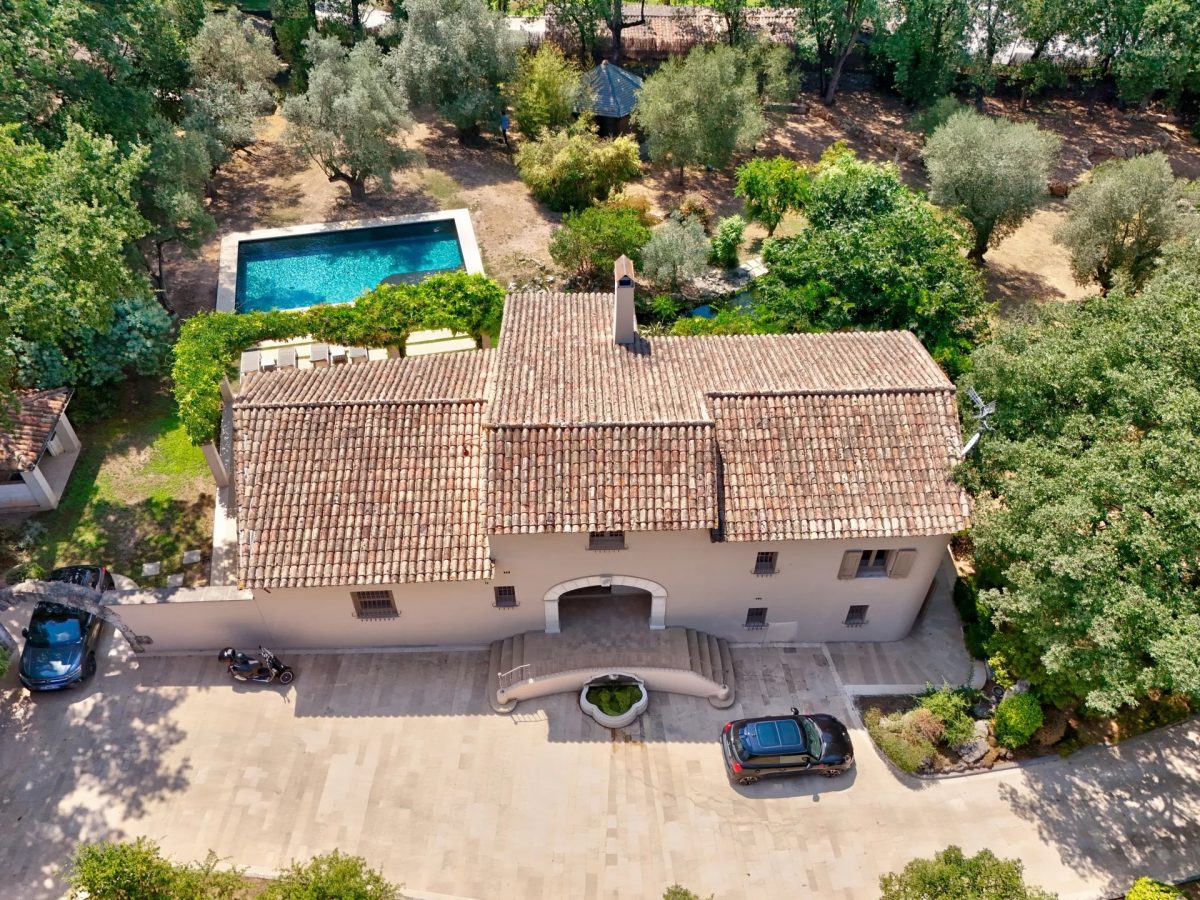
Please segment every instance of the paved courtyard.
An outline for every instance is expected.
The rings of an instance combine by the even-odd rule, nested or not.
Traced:
[[[485,703],[486,652],[306,654],[287,658],[300,674],[290,689],[232,684],[213,657],[126,659],[115,652],[90,688],[31,701],[8,674],[0,694],[0,896],[59,897],[58,869],[78,840],[149,835],[175,858],[201,858],[209,849],[239,865],[265,871],[334,847],[363,855],[409,889],[475,898],[656,898],[674,880],[721,898],[874,898],[879,874],[953,843],[1023,857],[1032,879],[1068,898],[1103,897],[1122,889],[1138,873],[1177,878],[1200,870],[1200,724],[1195,721],[1115,749],[1087,751],[1066,762],[931,784],[899,780],[875,755],[864,733],[856,731],[859,771],[842,780],[800,779],[734,789],[725,780],[715,734],[727,718],[796,706],[847,714],[846,700],[823,647],[735,649],[740,700],[724,712],[694,698],[654,694],[649,712],[631,731],[615,735],[583,718],[570,695],[525,702],[510,717],[493,714]]]

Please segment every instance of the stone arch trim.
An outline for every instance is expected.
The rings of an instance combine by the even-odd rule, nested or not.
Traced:
[[[563,593],[581,588],[598,586],[607,587],[614,585],[636,588],[647,591],[651,597],[651,612],[648,626],[652,630],[661,630],[665,628],[665,615],[668,592],[664,586],[652,580],[631,576],[612,574],[583,576],[556,584],[547,590],[544,596],[546,623],[546,633],[559,633],[559,600]]]

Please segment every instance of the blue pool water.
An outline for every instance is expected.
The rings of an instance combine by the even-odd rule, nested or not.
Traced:
[[[464,261],[453,221],[439,221],[374,227],[309,235],[241,242],[239,246],[236,309],[242,311],[301,308],[319,304],[348,302],[393,275],[402,275],[406,281],[416,281],[426,274],[461,268]]]

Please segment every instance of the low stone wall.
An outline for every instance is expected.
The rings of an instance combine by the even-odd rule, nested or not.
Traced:
[[[231,585],[213,587],[112,591],[105,593],[103,600],[137,634],[151,639],[146,648],[146,654],[208,651],[225,646],[254,647],[272,639],[250,591],[240,591]]]

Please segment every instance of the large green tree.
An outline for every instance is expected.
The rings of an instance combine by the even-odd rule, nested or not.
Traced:
[[[968,460],[963,479],[977,495],[974,547],[982,584],[993,586],[980,594],[997,629],[988,648],[1011,675],[1030,680],[1041,697],[1064,706],[1082,703],[1088,712],[1108,715],[1157,691],[1200,697],[1200,515],[1200,256],[1200,240],[1173,244],[1140,294],[1125,286],[1078,304],[1045,304],[1026,322],[1001,324],[994,339],[974,353],[971,381],[983,397],[998,404],[990,428]]]
[[[895,68],[894,84],[898,92],[911,103],[925,104],[945,95],[952,86],[956,73],[966,60],[965,37],[970,20],[971,7],[967,0],[889,0],[881,13],[895,22],[894,29],[881,40],[882,51]]]
[[[1055,135],[1042,131],[1031,123],[1017,123],[964,111],[954,115],[927,139],[923,152],[931,183],[930,198],[936,203],[959,212],[971,227],[975,240],[968,256],[981,262],[989,246],[1013,231],[1031,214],[1046,193],[1048,179],[1060,142]]]
[[[876,0],[793,0],[789,4],[798,10],[800,22],[799,26],[812,42],[816,55],[822,101],[827,105],[833,105],[844,66],[855,46],[860,32],[866,21],[874,17],[879,7]]]
[[[396,85],[383,65],[383,56],[377,44],[369,38],[348,49],[337,40],[314,33],[304,43],[311,65],[306,93],[287,98],[282,109],[288,124],[283,137],[294,153],[317,164],[330,181],[347,184],[352,200],[364,199],[368,179],[375,178],[390,186],[391,171],[409,158],[397,136],[412,125],[403,91]]]
[[[986,321],[986,305],[981,277],[963,255],[965,239],[961,228],[903,185],[895,169],[859,161],[845,150],[828,151],[813,178],[804,212],[810,224],[796,236],[768,241],[763,257],[770,270],[755,285],[755,316],[770,330],[799,331],[911,329],[952,376],[960,372]]]
[[[1094,278],[1104,290],[1110,289],[1120,273],[1138,283],[1148,274],[1163,246],[1183,233],[1195,219],[1180,201],[1180,187],[1164,154],[1156,152],[1132,159],[1108,161],[1096,167],[1085,182],[1070,194],[1066,219],[1054,235],[1055,240],[1067,248],[1076,280],[1084,285]]]
[[[571,123],[586,96],[582,82],[582,72],[575,62],[566,58],[558,47],[545,41],[535,53],[523,53],[519,59],[515,83],[511,86],[509,99],[521,133],[530,138],[536,138],[544,131],[564,128]]]
[[[808,185],[808,174],[803,166],[783,156],[771,158],[755,158],[738,167],[735,194],[743,199],[747,216],[765,226],[769,236],[773,236],[775,230],[788,212],[800,210],[803,206]]]
[[[678,169],[681,182],[687,165],[702,165],[719,169],[728,165],[735,152],[751,148],[765,132],[766,125],[758,95],[756,76],[738,50],[725,46],[695,48],[685,58],[669,60],[644,82],[633,117],[634,122],[646,132],[650,158]]]
[[[516,72],[518,36],[508,26],[504,16],[490,9],[482,0],[407,0],[404,6],[408,18],[402,23],[400,44],[388,55],[388,64],[414,106],[429,105],[458,129],[461,137],[478,136],[483,124],[495,127],[505,103],[500,85],[510,82]]]

